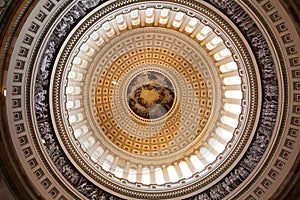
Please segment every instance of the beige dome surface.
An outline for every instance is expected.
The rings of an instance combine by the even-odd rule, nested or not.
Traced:
[[[6,164],[2,167],[6,176],[18,171],[11,179],[23,186],[15,193],[26,193],[24,198],[39,199],[197,199],[202,200],[227,199],[242,199],[246,200],[284,198],[283,185],[290,181],[289,191],[293,188],[297,188],[289,178],[297,166],[299,147],[299,100],[298,88],[300,62],[299,35],[292,20],[280,3],[267,0],[251,1],[214,0],[200,1],[144,1],[138,0],[102,1],[98,0],[44,1],[20,1],[17,5],[19,18],[8,18],[11,24],[2,29],[7,41],[3,47],[2,76],[2,110],[3,147],[2,160],[15,167],[6,170]],[[14,4],[12,0],[3,3],[3,12],[7,12]],[[23,184],[24,179],[28,181],[29,185]],[[10,183],[11,187],[17,187],[15,183]],[[13,159],[8,159],[10,153]]]

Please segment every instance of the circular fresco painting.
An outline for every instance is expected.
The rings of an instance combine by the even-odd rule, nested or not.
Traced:
[[[167,77],[162,74],[158,72],[152,71],[146,71],[136,76],[131,80],[127,89],[127,98],[128,104],[131,110],[137,115],[145,119],[156,119],[164,116],[170,110],[173,105],[174,101],[174,90],[173,86],[171,82]]]

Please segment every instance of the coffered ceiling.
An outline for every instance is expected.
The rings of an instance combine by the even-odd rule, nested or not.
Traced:
[[[297,194],[300,115],[300,71],[299,46],[300,40],[295,19],[289,15],[288,5],[298,5],[291,0],[282,5],[279,1],[262,0],[248,1],[219,0],[193,1],[174,0],[164,1],[121,0],[117,1],[85,0],[67,1],[44,0],[40,1],[1,1],[1,91],[1,165],[4,185],[11,189],[3,195],[11,193],[16,199],[197,199],[205,200],[224,199],[284,199],[287,194]]]

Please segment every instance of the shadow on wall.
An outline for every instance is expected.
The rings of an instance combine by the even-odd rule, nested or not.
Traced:
[[[281,4],[289,11],[288,13],[294,20],[298,25],[299,26],[295,26],[297,29],[299,36],[300,34],[300,0],[280,0]]]

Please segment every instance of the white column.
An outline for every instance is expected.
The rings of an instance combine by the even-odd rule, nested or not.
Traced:
[[[183,175],[178,163],[176,162],[175,161],[174,165],[176,172],[178,176],[179,180],[183,178]]]
[[[128,177],[130,166],[130,162],[126,162],[126,165],[124,169],[123,176],[124,179],[128,179]]]
[[[156,184],[155,175],[155,167],[154,166],[150,166],[150,184]]]
[[[101,166],[103,163],[109,152],[110,151],[106,149],[105,151],[101,156],[98,161],[99,165]]]
[[[137,177],[136,178],[137,182],[141,183],[142,179],[142,165],[139,164],[137,170]]]
[[[115,157],[115,158],[112,165],[110,169],[111,172],[114,172],[117,166],[119,161],[119,157]]]
[[[166,183],[170,182],[169,174],[168,173],[167,168],[164,164],[164,166],[162,166],[162,170],[165,182]]]
[[[185,162],[186,162],[189,168],[193,174],[196,173],[196,170],[194,166],[191,162],[190,160],[191,159],[185,158]]]

